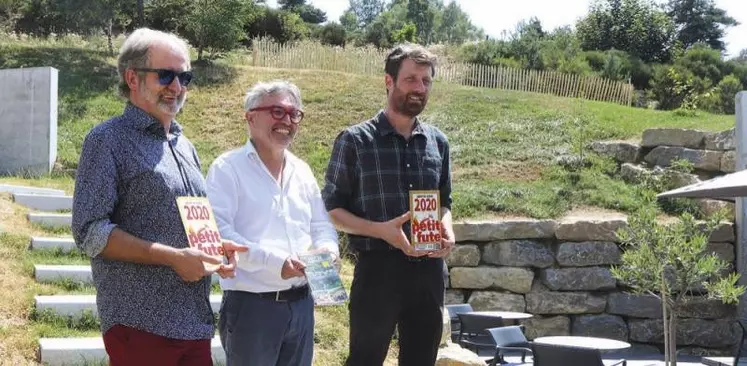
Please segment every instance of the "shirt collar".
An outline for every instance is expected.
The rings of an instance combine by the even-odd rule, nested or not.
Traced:
[[[396,130],[394,129],[384,111],[385,110],[380,110],[375,119],[375,124],[377,128],[380,135],[384,136],[396,133]],[[424,135],[424,131],[422,125],[416,116],[414,127],[411,136],[420,135]]]
[[[128,102],[124,111],[123,116],[128,124],[137,129],[142,130],[154,131],[157,127],[163,132],[161,122],[140,108],[129,102]],[[176,120],[172,120],[170,126],[169,133],[177,135],[182,133],[182,127]]]
[[[261,160],[255,147],[250,138],[245,145],[246,156],[250,157],[254,156],[261,161]],[[284,157],[286,165],[286,166],[290,165],[291,162],[289,158],[289,153],[287,149],[284,152]]]

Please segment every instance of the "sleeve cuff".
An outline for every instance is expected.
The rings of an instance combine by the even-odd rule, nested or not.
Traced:
[[[110,234],[117,225],[112,223],[107,220],[101,220],[91,224],[88,231],[81,248],[87,255],[93,258],[99,255],[107,245]]]

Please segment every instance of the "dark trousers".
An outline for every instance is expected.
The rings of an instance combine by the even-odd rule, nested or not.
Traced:
[[[412,261],[399,251],[383,251],[381,252],[361,252],[355,268],[349,303],[350,319],[350,346],[347,366],[381,366],[385,360],[393,333],[396,325],[398,332],[399,366],[434,366],[442,331],[442,310],[444,295],[445,266],[443,259],[429,259],[418,262]]]
[[[312,366],[313,352],[314,302],[312,296],[290,301],[278,301],[268,298],[261,298],[255,294],[242,291],[224,291],[218,327],[222,345],[226,354],[226,366]]]

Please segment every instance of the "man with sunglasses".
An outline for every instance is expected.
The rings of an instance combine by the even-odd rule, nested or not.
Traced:
[[[304,116],[299,88],[283,80],[255,84],[246,95],[244,109],[250,137],[245,146],[223,154],[212,163],[207,176],[208,194],[222,236],[238,243],[246,244],[251,248],[247,254],[238,254],[235,278],[220,280],[224,293],[220,312],[219,333],[229,366],[311,366],[313,353],[314,306],[304,274],[305,264],[298,259],[297,253],[313,251],[329,251],[336,259],[339,255],[337,233],[326,212],[317,182],[309,165],[287,150],[297,133]]]
[[[223,265],[222,260],[190,247],[175,201],[178,196],[206,196],[205,183],[196,151],[174,118],[183,106],[192,76],[187,43],[173,35],[148,29],[138,29],[125,40],[118,57],[119,93],[127,101],[123,114],[95,126],[85,138],[77,172],[74,197],[72,231],[77,246],[91,257],[92,276],[97,290],[97,304],[104,344],[112,366],[128,365],[212,366],[211,346],[215,325],[209,299],[212,273],[217,272],[223,277],[234,276],[235,252],[248,249],[231,243],[223,244],[231,263]]]
[[[449,148],[446,136],[436,127],[422,122],[417,117],[426,106],[435,71],[436,58],[422,46],[402,45],[393,49],[387,57],[385,65],[385,81],[388,105],[371,119],[347,128],[336,137],[326,174],[324,200],[331,217],[339,229],[349,234],[349,246],[358,256],[350,298],[350,353],[347,360],[348,366],[381,366],[384,362],[395,327],[399,336],[399,366],[431,366],[435,363],[441,336],[446,269],[443,259],[455,245],[451,217],[451,182]],[[416,251],[410,243],[410,217],[409,192],[422,190],[432,191],[440,197],[441,235],[441,249],[432,251]]]

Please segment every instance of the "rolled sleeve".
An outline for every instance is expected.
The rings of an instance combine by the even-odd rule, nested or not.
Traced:
[[[253,266],[264,266],[271,272],[277,270],[279,274],[287,255],[262,246],[246,238],[235,229],[235,219],[238,209],[238,183],[233,168],[219,157],[209,168],[206,180],[206,187],[207,195],[214,213],[217,225],[222,238],[234,241],[238,244],[249,246],[249,251],[237,254],[237,267],[247,269]]]
[[[101,253],[107,245],[109,236],[116,225],[110,221],[111,215],[117,202],[117,170],[116,161],[111,149],[112,145],[111,141],[105,141],[104,135],[93,130],[84,141],[77,171],[73,201],[72,220],[72,230],[74,239],[78,248],[91,257],[95,257]]]
[[[351,134],[346,130],[337,135],[325,175],[325,185],[322,195],[324,204],[327,211],[333,210],[337,208],[343,208],[348,209],[349,203],[352,197],[352,185],[355,180],[355,166],[357,159],[357,153],[355,143]]]

